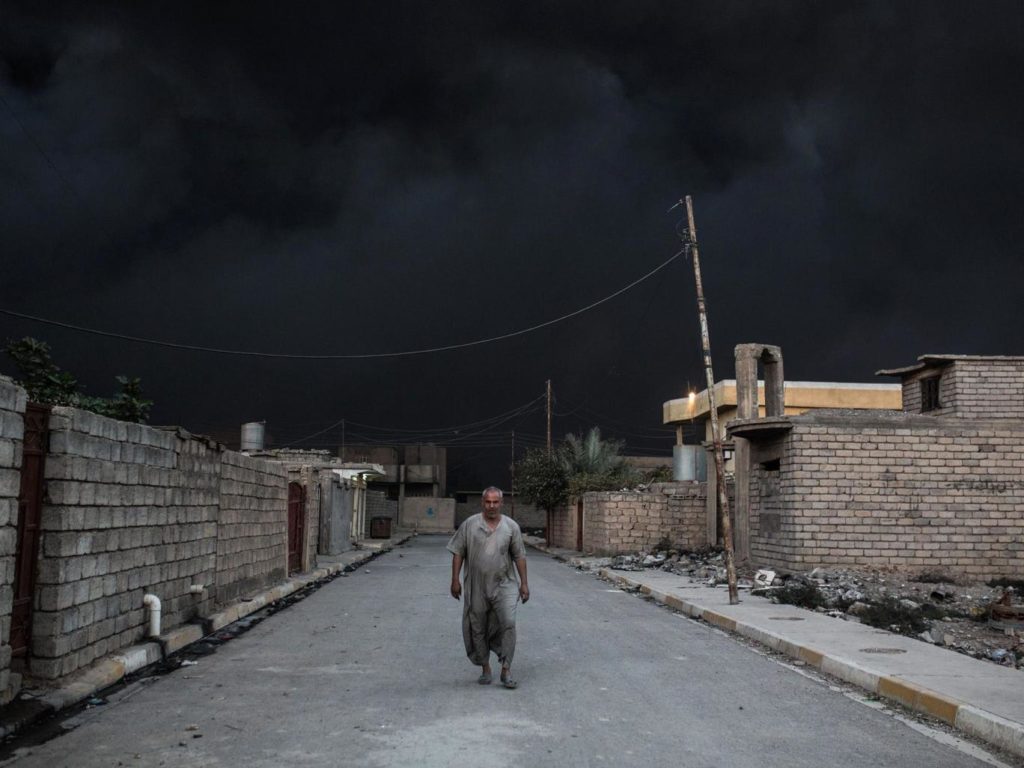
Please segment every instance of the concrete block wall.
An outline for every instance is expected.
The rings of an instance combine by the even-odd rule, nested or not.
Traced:
[[[282,581],[287,576],[287,469],[282,465],[231,451],[223,451],[220,458],[219,513],[217,533],[215,601],[220,605],[246,594]]]
[[[400,524],[403,529],[411,529],[423,533],[449,533],[455,531],[455,500],[450,498],[422,497],[405,497],[400,517]]]
[[[141,600],[149,591],[161,598],[164,626],[175,626],[211,607],[212,590],[200,595],[189,594],[191,584],[214,584],[217,540],[220,453],[215,444],[180,431],[168,431],[118,421],[73,408],[54,408],[50,422],[50,449],[45,468],[47,495],[42,511],[41,532],[42,544],[38,567],[37,600],[33,618],[31,673],[45,680],[65,676],[112,651],[139,641],[145,634],[146,613]]]
[[[756,466],[751,474],[751,552],[754,563],[799,571],[817,566],[881,567],[911,571],[940,570],[975,578],[1020,577],[1024,563],[1024,422],[982,421],[894,413],[888,416],[820,413],[792,417],[793,428],[783,440],[778,470]]]
[[[688,550],[702,549],[707,546],[706,519],[706,483],[696,482],[654,484],[648,492],[593,492],[584,494],[584,518],[583,547],[586,552],[606,555],[651,550],[666,541],[673,547]]]
[[[547,538],[551,546],[572,549],[577,549],[577,511],[576,500],[571,500],[568,504],[557,507],[551,510],[550,514],[546,516],[550,523],[550,529],[547,533]]]
[[[23,416],[26,406],[25,391],[5,377],[0,377],[0,704],[5,703],[10,677],[9,667],[11,658],[10,635],[17,538],[18,510],[18,499],[20,488],[20,471],[22,456]]]

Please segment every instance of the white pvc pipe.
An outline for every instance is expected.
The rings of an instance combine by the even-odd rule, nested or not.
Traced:
[[[143,605],[149,609],[149,628],[148,637],[160,637],[161,609],[161,603],[158,597],[153,594],[145,594],[143,600]]]

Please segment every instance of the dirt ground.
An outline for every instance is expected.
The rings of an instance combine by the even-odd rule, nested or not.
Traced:
[[[970,583],[953,579],[942,573],[818,568],[805,573],[782,574],[770,571],[738,570],[738,586],[755,597],[802,606],[843,620],[862,622],[1006,666],[1024,667],[1024,608],[1019,597],[1024,590],[1024,582],[1003,580],[984,583]],[[693,582],[722,585],[727,581],[723,553],[714,551],[692,553],[668,549],[609,558],[610,567],[625,570],[657,568],[691,578]]]

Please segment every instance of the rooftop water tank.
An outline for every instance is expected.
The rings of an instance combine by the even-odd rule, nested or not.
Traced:
[[[241,425],[241,451],[259,451],[264,449],[265,433],[265,422],[251,422]]]
[[[673,481],[707,481],[707,453],[704,447],[699,445],[674,445],[673,450]]]

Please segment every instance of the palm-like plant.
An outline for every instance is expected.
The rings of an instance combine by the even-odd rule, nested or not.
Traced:
[[[620,452],[625,445],[620,441],[602,439],[599,428],[593,427],[585,436],[567,435],[558,453],[558,457],[564,471],[569,480],[570,495],[577,496],[589,490],[608,490],[632,484],[634,473]]]
[[[594,427],[583,437],[571,433],[566,435],[559,454],[559,458],[568,476],[581,474],[598,475],[610,473],[619,469],[625,464],[625,460],[620,454],[624,444],[620,441],[602,440],[599,427]]]

